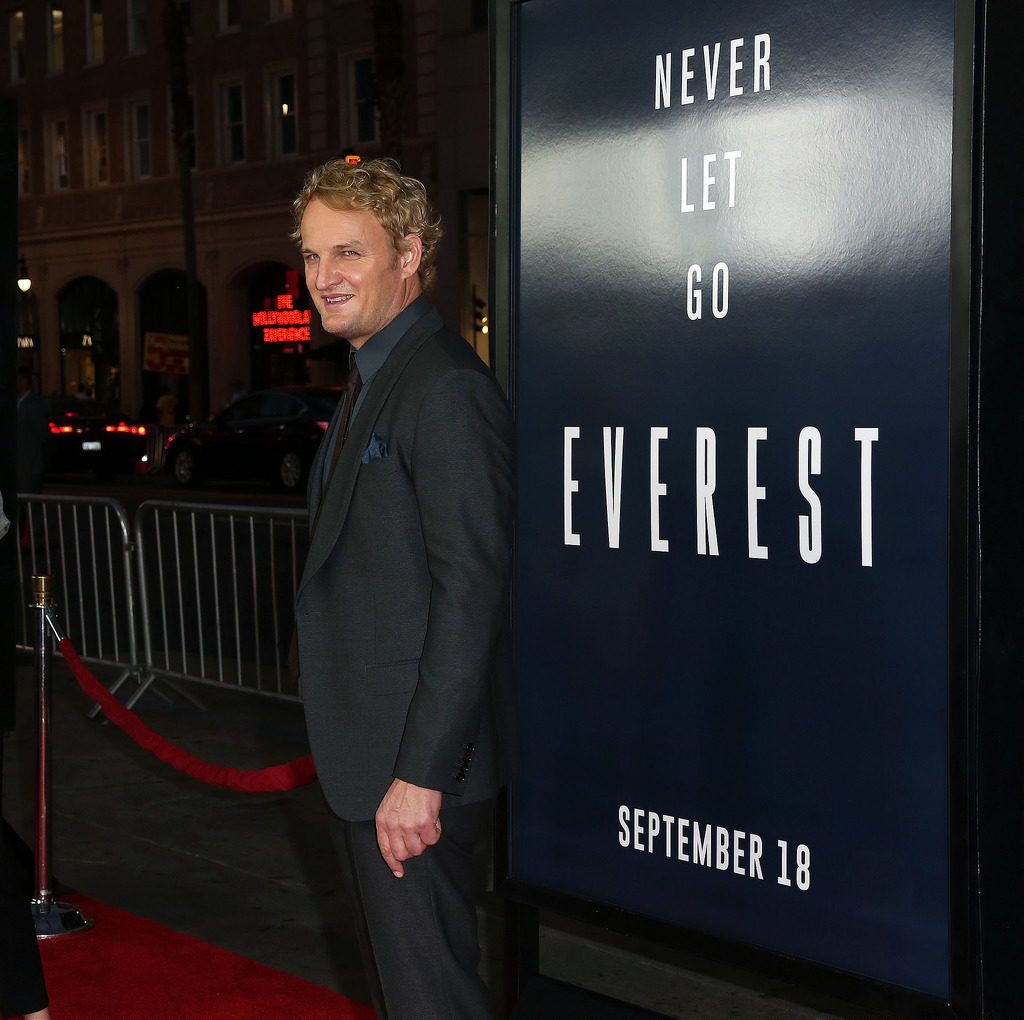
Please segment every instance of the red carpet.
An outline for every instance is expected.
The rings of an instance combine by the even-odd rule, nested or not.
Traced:
[[[336,993],[149,921],[81,896],[67,897],[97,922],[92,930],[40,942],[53,1015],[61,1020],[293,1020],[374,1020],[374,1010]]]

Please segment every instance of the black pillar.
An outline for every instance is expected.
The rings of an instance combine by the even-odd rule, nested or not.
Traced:
[[[1024,741],[1024,681],[1024,358],[1021,339],[1024,332],[1024,261],[1020,233],[1024,219],[1019,150],[1024,114],[1018,45],[1024,20],[1015,4],[988,3],[979,41],[981,77],[978,92],[980,131],[977,139],[975,240],[976,390],[973,448],[976,466],[976,504],[974,513],[976,634],[974,699],[976,708],[976,913],[979,936],[976,958],[981,1015],[1008,1019],[1024,1015],[1024,990],[1019,971],[1024,945]]]

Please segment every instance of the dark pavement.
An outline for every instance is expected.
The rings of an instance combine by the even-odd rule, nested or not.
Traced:
[[[327,809],[315,784],[286,794],[245,795],[208,787],[177,773],[139,749],[110,724],[86,719],[87,702],[59,657],[54,661],[54,872],[66,886],[365,1002],[369,999],[359,969],[350,911],[336,880]],[[724,969],[670,949],[582,927],[545,915],[541,936],[541,972],[672,1017],[812,1018],[867,1015],[766,976]],[[208,705],[203,713],[177,698],[170,704],[150,692],[140,701],[140,712],[152,728],[205,760],[242,767],[260,767],[299,756],[307,750],[299,705],[205,687],[192,687]],[[19,718],[17,730],[5,740],[4,814],[20,833],[32,840],[34,705],[32,662],[24,655],[18,669]],[[489,893],[481,909],[487,979],[494,989],[501,988],[503,903]],[[564,1003],[529,1016],[572,1017],[574,1008]],[[597,1016],[594,1007],[580,1007],[579,1017]],[[624,1007],[606,1015],[628,1015]]]

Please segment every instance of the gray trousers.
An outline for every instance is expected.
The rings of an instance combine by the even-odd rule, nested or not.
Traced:
[[[447,808],[441,811],[442,838],[422,855],[404,862],[405,874],[400,880],[392,874],[379,853],[374,822],[337,821],[333,829],[342,871],[356,912],[360,946],[374,1006],[381,1020],[485,1020],[492,1015],[488,990],[477,973],[480,957],[475,900],[483,889],[485,873],[484,848],[495,803],[488,802]]]

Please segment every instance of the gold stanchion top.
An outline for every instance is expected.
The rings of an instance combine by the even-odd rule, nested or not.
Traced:
[[[38,606],[47,606],[53,603],[52,583],[53,579],[50,575],[32,575],[32,588],[34,599],[33,605]]]

